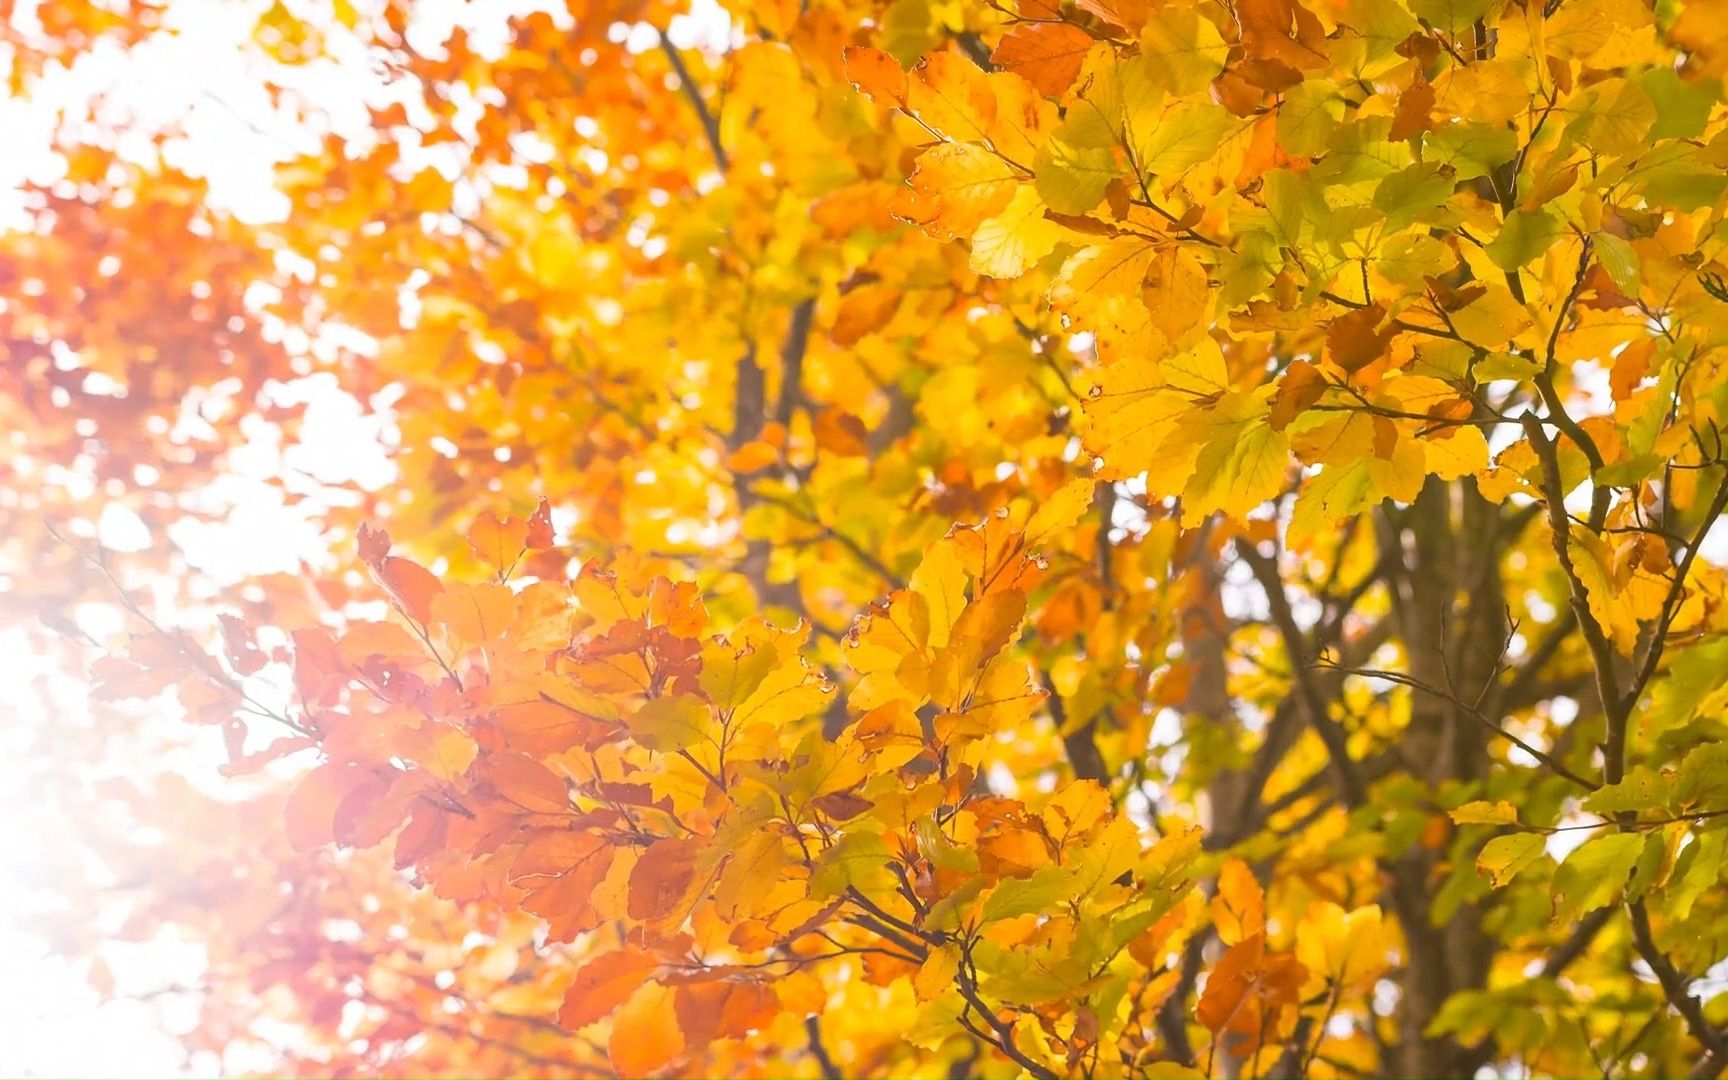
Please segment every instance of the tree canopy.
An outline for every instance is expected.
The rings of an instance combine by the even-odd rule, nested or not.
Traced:
[[[54,176],[28,185],[0,246],[0,602],[34,702],[15,787],[66,823],[58,939],[107,990],[112,946],[171,930],[203,950],[192,1053],[264,1053],[270,1072],[328,1075],[1007,1077],[1719,1076],[1727,1068],[1728,554],[1719,522],[1728,503],[1728,11],[1719,0],[731,0],[589,0],[514,12],[397,0],[277,0],[256,10],[243,65],[286,133],[271,212],[240,212],[215,197],[185,134],[102,97],[64,107],[53,128]],[[0,50],[17,98],[187,29],[153,0],[0,4]],[[260,568],[212,540],[291,518],[305,526],[299,567]],[[305,464],[356,453],[314,415],[344,408],[389,468],[360,477]],[[306,89],[338,69],[367,76],[358,126]]]

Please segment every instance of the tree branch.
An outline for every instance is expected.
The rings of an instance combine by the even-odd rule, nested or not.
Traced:
[[[1314,677],[1314,670],[1305,654],[1305,637],[1296,622],[1274,560],[1261,555],[1250,543],[1238,543],[1237,548],[1267,597],[1274,623],[1283,639],[1293,678],[1309,722],[1325,745],[1338,778],[1341,792],[1347,805],[1353,808],[1366,801],[1366,788],[1348,752],[1347,736],[1342,727],[1328,712],[1326,699]]]
[[[813,1014],[805,1018],[805,1028],[812,1057],[816,1060],[822,1076],[827,1080],[842,1080],[843,1075],[829,1055],[822,1041],[819,1015]]]
[[[1629,903],[1634,943],[1639,954],[1652,969],[1669,1003],[1684,1020],[1691,1033],[1706,1048],[1707,1054],[1700,1066],[1713,1062],[1718,1073],[1728,1061],[1728,1044],[1721,1033],[1712,1027],[1704,1015],[1700,1001],[1688,992],[1689,979],[1678,971],[1669,959],[1655,944],[1644,902],[1640,899]]]
[[[798,303],[792,310],[789,327],[781,348],[781,387],[773,418],[783,425],[789,424],[801,396],[802,369],[812,325],[815,300],[814,295]]]
[[[1542,488],[1548,516],[1554,551],[1567,579],[1570,605],[1591,654],[1596,676],[1597,689],[1608,722],[1604,746],[1604,776],[1607,783],[1617,783],[1623,778],[1625,753],[1626,717],[1615,673],[1615,652],[1602,627],[1590,610],[1588,594],[1572,560],[1570,546],[1570,520],[1566,513],[1563,500],[1565,494],[1556,444],[1543,433],[1541,421],[1531,412],[1522,417],[1523,428],[1541,464],[1543,475]]]
[[[719,169],[723,173],[729,171],[730,163],[729,157],[722,144],[718,122],[709,109],[697,85],[677,48],[673,45],[664,31],[658,31],[658,43],[671,65],[687,98],[697,115]]]

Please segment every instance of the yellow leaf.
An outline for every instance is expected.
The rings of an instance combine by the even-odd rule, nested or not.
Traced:
[[[947,992],[955,986],[961,960],[960,948],[956,945],[948,944],[931,950],[913,980],[913,988],[919,1001],[928,1001]]]
[[[1095,481],[1081,479],[1069,481],[1051,495],[1038,503],[1024,530],[1024,544],[1030,550],[1037,550],[1040,544],[1052,539],[1062,532],[1070,528],[1085,515],[1093,500],[1097,486]]]
[[[977,683],[985,664],[1016,637],[1026,610],[1026,596],[1016,589],[992,593],[968,605],[954,624],[948,644],[936,651],[930,670],[930,695],[936,703],[950,710],[961,708],[969,692]]]
[[[1391,967],[1392,936],[1377,905],[1361,907],[1347,913],[1334,902],[1316,902],[1311,905],[1296,930],[1296,955],[1312,976],[1344,991],[1360,990],[1369,986]]]
[[[432,621],[440,625],[463,649],[495,643],[511,631],[518,608],[517,598],[507,586],[495,584],[471,585],[450,582],[431,602]]]
[[[1186,95],[1203,89],[1223,71],[1228,55],[1228,47],[1214,24],[1192,6],[1170,4],[1154,12],[1141,30],[1140,41],[1144,55],[1157,58],[1153,76],[1164,89],[1176,95]]]
[[[1174,347],[1184,347],[1210,324],[1209,315],[1213,293],[1206,270],[1192,249],[1185,246],[1173,246],[1162,251],[1148,268],[1143,285],[1142,297],[1155,324]]]
[[[918,159],[909,183],[911,190],[895,204],[896,213],[939,237],[971,237],[984,221],[1002,212],[1013,199],[1020,177],[1010,165],[980,143],[945,143],[926,150]]]
[[[1358,458],[1343,464],[1329,464],[1304,482],[1296,500],[1288,531],[1288,542],[1293,547],[1304,547],[1327,527],[1380,502],[1383,497],[1370,478],[1367,458]]]
[[[1194,472],[1183,492],[1183,526],[1196,526],[1210,513],[1221,512],[1237,520],[1244,520],[1249,512],[1281,491],[1287,481],[1290,461],[1288,442],[1284,434],[1272,428],[1264,400],[1243,393],[1226,394],[1211,412],[1184,425],[1185,434],[1205,442],[1195,462]]]
[[[1044,216],[1045,206],[1038,194],[1030,185],[1016,188],[1009,203],[1000,213],[979,223],[973,236],[970,264],[975,271],[992,277],[1008,279],[1017,277],[1054,249],[1062,234],[1062,228]]]
[[[1071,307],[1083,298],[1096,294],[1138,294],[1158,250],[1144,238],[1125,236],[1111,240],[1104,244],[1085,248],[1066,260],[1051,292],[1051,303],[1059,309]]]
[[[928,606],[929,624],[927,643],[930,648],[941,648],[949,643],[951,629],[965,608],[968,577],[955,543],[946,540],[930,548],[908,583],[913,593],[923,597]]]
[[[1419,440],[1425,455],[1425,470],[1446,480],[1453,480],[1485,470],[1489,463],[1489,449],[1481,428],[1474,426],[1464,426],[1441,434]]]
[[[1372,456],[1367,459],[1368,475],[1375,488],[1388,497],[1400,502],[1413,502],[1420,493],[1426,478],[1425,466],[1426,458],[1422,444],[1412,437],[1400,435],[1396,437],[1389,457]]]
[[[1201,445],[1181,431],[1181,422],[1197,410],[1196,393],[1188,387],[1171,387],[1166,373],[1141,360],[1123,360],[1106,369],[1084,405],[1088,423],[1085,438],[1087,449],[1103,461],[1101,475],[1117,480],[1148,472],[1148,487],[1155,485],[1161,493],[1182,486],[1191,472]],[[1195,375],[1196,384],[1211,377]]]
[[[713,718],[708,705],[700,698],[685,693],[652,698],[626,720],[626,725],[635,741],[647,749],[669,753],[695,746],[710,738],[713,727]]]
[[[421,763],[430,772],[442,780],[451,780],[465,772],[475,759],[479,749],[473,738],[464,731],[454,728],[446,728],[433,739],[431,758]]]
[[[1500,349],[1533,324],[1528,311],[1514,299],[1506,287],[1496,282],[1489,282],[1485,292],[1463,308],[1450,314],[1450,320],[1457,331],[1465,340],[1488,349]]]
[[[1492,803],[1481,801],[1470,802],[1449,811],[1449,815],[1454,824],[1516,825],[1518,821],[1516,808],[1509,802],[1502,800]]]
[[[1618,651],[1627,656],[1632,655],[1637,646],[1638,626],[1632,610],[1629,596],[1616,586],[1612,565],[1612,554],[1599,536],[1578,523],[1569,523],[1571,563],[1585,589],[1591,614],[1600,625]]]

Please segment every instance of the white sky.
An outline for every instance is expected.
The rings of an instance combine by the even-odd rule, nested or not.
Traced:
[[[176,128],[183,134],[165,150],[172,164],[208,179],[213,201],[251,221],[279,217],[287,207],[271,186],[275,163],[315,145],[315,137],[276,117],[263,86],[263,60],[243,45],[265,3],[226,0],[177,0],[169,12],[167,32],[130,54],[102,49],[71,70],[53,73],[26,99],[0,99],[0,130],[6,133],[6,154],[0,154],[0,227],[16,228],[22,223],[19,184],[53,182],[60,164],[49,151],[57,111],[103,93],[109,103],[105,117],[138,125],[141,131]],[[7,789],[0,794],[0,948],[8,976],[0,981],[0,1015],[6,1018],[0,1045],[0,1075],[138,1077],[216,1073],[217,1061],[187,1062],[173,1033],[187,1031],[196,1019],[195,1003],[182,995],[103,1003],[88,981],[85,966],[62,959],[26,925],[31,912],[53,904],[52,883],[44,874],[52,845],[77,842],[54,831],[63,825],[28,805],[9,804]],[[267,441],[245,449],[234,473],[221,479],[222,496],[247,506],[245,535],[210,526],[175,535],[191,561],[211,566],[228,577],[288,568],[317,536],[314,525],[290,510],[257,478],[280,473],[283,449]],[[384,465],[377,422],[364,420],[356,403],[336,393],[317,394],[313,385],[306,445],[289,450],[293,465],[330,481],[361,477],[377,483]],[[44,669],[19,628],[0,629],[0,754],[46,723],[30,682]],[[167,985],[197,982],[198,949],[166,939],[155,945],[114,948],[112,968],[119,994],[146,994]],[[365,123],[364,101],[379,89],[363,65],[326,63],[287,75],[312,101],[347,123]],[[103,516],[103,539],[119,547],[167,539],[135,536],[123,514]],[[141,134],[121,152],[148,153]]]
[[[103,95],[103,122],[135,130],[118,145],[123,155],[149,160],[148,132],[176,131],[163,150],[171,164],[210,182],[211,202],[247,221],[279,219],[289,207],[271,184],[275,164],[316,147],[321,135],[276,112],[263,85],[266,77],[293,89],[339,132],[362,133],[369,122],[367,106],[385,104],[391,93],[369,69],[358,42],[331,38],[332,59],[290,70],[274,63],[246,43],[268,0],[173,0],[164,32],[134,51],[99,49],[70,71],[53,72],[24,99],[0,98],[0,127],[7,151],[0,155],[0,229],[26,225],[19,185],[53,183],[61,166],[50,150],[57,113]],[[183,995],[104,1003],[88,982],[85,965],[60,958],[26,924],[30,912],[52,902],[49,847],[75,842],[23,792],[0,791],[0,950],[8,976],[0,982],[0,1017],[7,1018],[0,1042],[0,1076],[141,1077],[216,1073],[216,1060],[186,1061],[175,1035],[196,1022],[196,1003]],[[381,444],[388,418],[369,418],[324,375],[286,391],[308,402],[301,444],[284,448],[268,436],[243,449],[217,485],[220,498],[245,508],[238,525],[187,525],[168,538],[150,536],[124,511],[102,516],[102,541],[121,550],[172,541],[195,564],[222,580],[293,568],[299,558],[319,554],[317,523],[290,509],[261,478],[284,475],[285,465],[332,483],[350,480],[377,486],[392,474]],[[28,743],[28,733],[51,722],[31,683],[47,669],[21,628],[0,627],[0,756],[41,751]],[[419,48],[435,48],[458,20],[471,26],[473,46],[484,52],[503,44],[503,18],[544,5],[533,0],[420,0],[411,36]],[[165,939],[153,945],[114,949],[110,967],[122,996],[197,982],[199,961],[196,945]],[[695,0],[693,17],[675,18],[668,34],[680,47],[726,48],[729,22],[713,0]],[[33,26],[34,4],[22,0],[16,25]],[[631,36],[633,51],[654,47],[653,35]],[[266,1068],[267,1062],[229,1062],[229,1068]],[[208,768],[223,760],[213,737]],[[77,673],[59,673],[63,686],[76,687]]]

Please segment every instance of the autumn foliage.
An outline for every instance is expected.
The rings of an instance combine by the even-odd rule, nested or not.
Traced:
[[[524,15],[477,9],[462,23],[404,0],[281,0],[262,12],[247,49],[291,130],[318,135],[275,169],[280,214],[239,215],[215,200],[174,142],[98,107],[55,128],[62,178],[24,192],[25,217],[0,239],[0,610],[21,628],[49,713],[22,782],[79,824],[63,875],[65,948],[105,986],[109,945],[171,930],[205,950],[192,1050],[264,1049],[271,1071],[320,1075],[967,1077],[1713,1076],[1728,1065],[1728,921],[1728,580],[1720,519],[1728,502],[1728,13],[1720,0],[760,0],[584,0]],[[14,93],[170,30],[149,0],[69,0],[0,13]],[[229,573],[188,538],[256,515],[261,498],[311,524],[300,571]],[[390,478],[322,480],[292,457],[319,446],[310,403],[338,398],[371,418]],[[346,131],[290,89],[306,71],[342,62],[380,80],[362,130]],[[148,538],[121,550],[101,522],[117,513]],[[233,483],[264,446],[280,455],[253,486]]]

